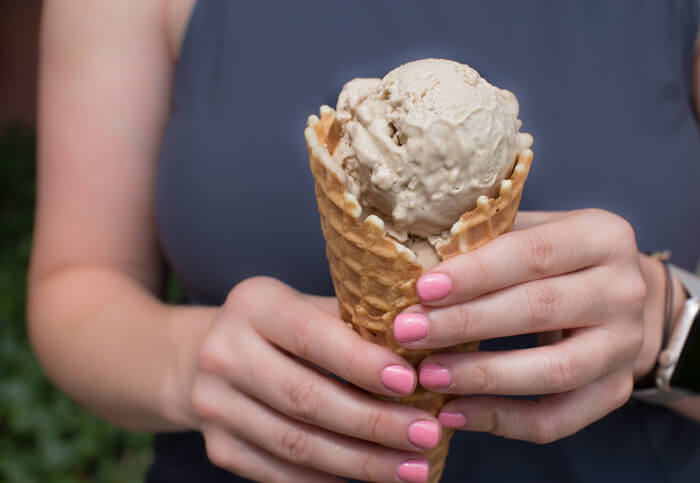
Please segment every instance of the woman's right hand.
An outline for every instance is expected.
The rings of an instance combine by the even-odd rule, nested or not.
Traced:
[[[442,432],[435,417],[424,411],[395,403],[380,401],[313,368],[317,366],[369,391],[393,397],[412,393],[416,384],[416,372],[405,360],[388,350],[364,340],[342,321],[309,298],[274,279],[259,277],[246,280],[235,287],[213,321],[199,349],[197,367],[188,390],[193,419],[204,436],[208,457],[216,465],[245,477],[266,482],[340,481],[335,475],[374,481],[426,481],[428,463],[419,452],[436,446]]]

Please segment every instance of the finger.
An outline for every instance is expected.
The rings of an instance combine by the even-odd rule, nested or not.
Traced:
[[[430,413],[401,404],[380,401],[355,388],[324,376],[290,359],[261,338],[249,337],[244,344],[240,344],[216,357],[217,364],[204,363],[203,370],[214,372],[230,381],[235,388],[267,404],[284,414],[299,420],[359,439],[370,441],[386,446],[413,451],[420,451],[437,447],[441,434],[441,429],[435,418]],[[225,354],[236,354],[232,358]]]
[[[389,396],[405,395],[413,392],[417,381],[414,369],[407,361],[385,348],[367,341],[351,329],[341,320],[307,302],[299,293],[280,283],[272,283],[268,281],[264,288],[268,297],[252,310],[255,328],[268,340],[301,358],[311,362],[356,385],[373,392]],[[250,282],[245,289],[239,289],[235,296],[242,300],[231,302],[235,306],[251,303],[254,298],[260,299],[259,288]]]
[[[419,375],[421,385],[433,391],[460,394],[528,395],[559,393],[573,390],[616,370],[624,363],[633,360],[638,347],[626,342],[621,326],[617,331],[612,328],[593,327],[571,331],[571,336],[549,346],[517,350],[440,354],[430,356],[421,363]]]
[[[274,483],[296,483],[300,481],[314,483],[343,483],[342,479],[280,459],[252,444],[235,437],[228,432],[213,424],[207,424],[202,427],[202,432],[205,438],[207,456],[214,465],[248,479]]]
[[[404,346],[411,349],[421,349],[447,347],[459,343],[591,325],[602,320],[618,310],[617,304],[610,304],[617,291],[605,290],[602,281],[607,275],[606,267],[596,267],[569,274],[525,283],[490,293],[467,302],[441,307],[431,307],[423,305],[412,306],[396,317],[393,328],[395,339]]]
[[[601,230],[601,225],[614,215],[597,210],[586,210],[579,212],[574,212],[548,223],[501,235],[483,246],[471,252],[456,256],[437,265],[417,280],[416,289],[422,303],[435,306],[441,306],[464,302],[493,291],[530,281],[576,271],[606,261],[616,243],[614,238],[626,230],[625,225],[618,222],[611,229]]]
[[[536,400],[521,400],[491,396],[471,396],[452,400],[442,408],[439,418],[443,425],[470,431],[487,432],[508,438],[528,441],[543,444],[549,443],[570,435],[598,420],[628,402],[632,389],[632,375],[630,370],[609,375],[574,391],[542,397]]]
[[[546,223],[565,217],[570,212],[564,211],[519,211],[516,216],[513,227],[513,230],[519,230]]]
[[[289,418],[258,401],[240,393],[232,391],[220,378],[207,378],[201,382],[200,396],[206,392],[206,397],[196,398],[197,410],[205,420],[224,426],[236,436],[261,448],[276,457],[298,465],[335,475],[370,481],[401,481],[400,477],[409,474],[426,476],[414,481],[425,481],[429,470],[428,462],[420,454],[396,450],[358,440],[303,423]]]

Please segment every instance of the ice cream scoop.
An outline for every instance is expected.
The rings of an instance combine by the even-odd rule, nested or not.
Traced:
[[[337,111],[344,134],[333,156],[348,176],[347,190],[357,198],[368,213],[376,213],[388,222],[394,235],[403,240],[410,234],[425,238],[437,235],[451,227],[463,213],[474,208],[480,195],[492,196],[497,193],[501,182],[511,171],[518,154],[532,143],[532,136],[519,132],[521,125],[518,102],[512,93],[491,85],[472,68],[454,61],[439,59],[424,59],[404,64],[391,71],[382,79],[355,79],[345,85],[338,98]]]

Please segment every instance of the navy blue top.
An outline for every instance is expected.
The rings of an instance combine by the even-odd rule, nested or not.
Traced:
[[[331,295],[332,291],[303,135],[306,117],[324,103],[333,105],[344,82],[355,77],[380,77],[400,63],[424,57],[449,58],[474,66],[488,81],[514,92],[520,102],[523,131],[533,133],[535,157],[522,202],[522,209],[562,210],[594,206],[616,212],[633,223],[641,250],[672,249],[674,263],[693,269],[700,255],[700,139],[691,101],[691,67],[698,22],[697,0],[473,1],[272,1],[238,2],[211,0],[197,3],[186,34],[176,72],[172,109],[159,160],[156,195],[158,227],[163,252],[192,303],[220,304],[234,284],[253,275],[273,275],[301,291]],[[663,408],[631,403],[570,437],[544,447],[478,433],[456,432],[443,481],[579,481],[694,482],[700,480],[700,426]],[[243,481],[208,464],[200,435],[189,433],[156,437],[156,460],[149,474],[149,482]]]

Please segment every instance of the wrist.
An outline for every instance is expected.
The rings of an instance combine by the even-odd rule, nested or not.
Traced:
[[[198,367],[198,356],[200,347],[214,321],[218,309],[211,307],[196,307],[174,306],[169,309],[171,313],[167,321],[166,334],[172,348],[171,353],[171,361],[160,391],[161,411],[164,417],[175,426],[183,430],[199,430],[199,421],[191,405],[191,395],[193,383]]]
[[[640,254],[640,269],[647,287],[647,296],[644,304],[643,313],[644,341],[635,361],[634,372],[634,380],[637,382],[651,372],[655,366],[657,358],[661,348],[664,330],[664,305],[665,283],[665,270],[662,263],[658,260],[648,256]]]
[[[640,254],[640,267],[647,286],[647,297],[643,312],[643,320],[645,337],[644,342],[635,362],[634,375],[635,382],[645,377],[656,367],[658,356],[661,351],[665,332],[670,333],[678,322],[682,313],[683,307],[688,296],[678,278],[671,273],[669,281],[672,285],[671,314],[670,319],[666,322],[665,309],[666,275],[663,262],[655,258]]]

